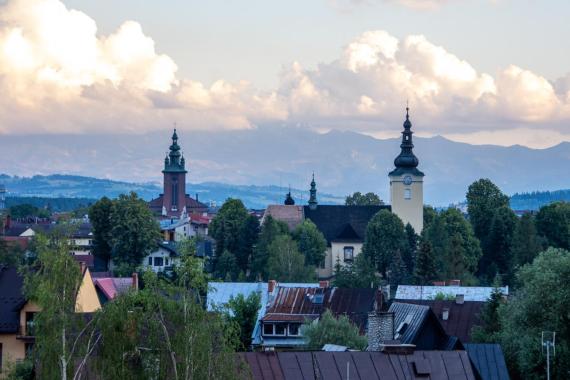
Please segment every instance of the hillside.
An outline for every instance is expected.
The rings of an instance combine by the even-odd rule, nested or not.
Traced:
[[[563,190],[539,192],[521,193],[517,193],[512,196],[510,201],[511,207],[516,210],[537,210],[544,205],[558,201],[563,201],[570,202],[570,189]]]

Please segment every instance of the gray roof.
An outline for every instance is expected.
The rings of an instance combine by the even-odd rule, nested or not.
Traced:
[[[464,301],[486,301],[489,299],[494,287],[479,287],[457,286],[425,286],[403,285],[399,285],[397,289],[395,298],[402,300],[432,300],[436,298],[438,294],[443,294],[450,297],[454,297],[457,295],[464,295]],[[508,286],[500,288],[504,295],[508,295]]]
[[[466,344],[465,348],[475,368],[478,372],[482,380],[509,380],[509,376],[503,353],[499,344]]]
[[[430,310],[429,306],[422,305],[408,304],[395,302],[390,306],[389,311],[394,313],[394,325],[395,339],[400,341],[404,344],[414,344],[416,338],[427,317]]]

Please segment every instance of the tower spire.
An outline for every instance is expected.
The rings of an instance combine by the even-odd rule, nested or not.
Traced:
[[[169,152],[165,160],[165,165],[164,172],[186,172],[185,167],[185,160],[181,152],[181,148],[178,144],[178,139],[177,130],[175,127],[172,136],[172,143],[169,148]]]
[[[310,184],[310,197],[308,202],[310,210],[314,210],[316,209],[318,204],[317,197],[317,193],[316,184],[314,176],[314,172],[313,171],[312,180]]]
[[[289,184],[289,190],[287,194],[286,193],[286,198],[284,202],[285,205],[295,205],[295,202],[291,194],[291,188]]]
[[[401,150],[400,154],[395,158],[394,163],[396,169],[389,174],[400,174],[406,172],[418,175],[424,175],[416,168],[419,164],[418,158],[414,155],[413,150],[414,146],[412,137],[413,133],[411,129],[412,125],[409,114],[409,107],[407,104],[406,109],[406,118],[403,124],[404,129],[402,132],[402,141],[400,146]]]

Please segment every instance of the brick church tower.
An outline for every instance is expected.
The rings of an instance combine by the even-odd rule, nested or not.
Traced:
[[[185,159],[182,154],[180,146],[178,144],[178,136],[175,128],[172,137],[172,143],[169,148],[169,152],[165,158],[164,162],[163,177],[163,193],[157,198],[150,201],[149,206],[152,211],[163,216],[172,217],[179,217],[184,214],[197,213],[201,213],[207,211],[207,206],[186,194],[186,176]]]

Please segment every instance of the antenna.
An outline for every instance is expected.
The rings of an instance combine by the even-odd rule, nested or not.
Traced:
[[[550,362],[551,348],[553,352],[551,356],[555,357],[556,351],[556,345],[555,341],[556,337],[556,332],[542,331],[541,341],[542,343],[542,351],[543,355],[546,350],[547,362],[547,380],[550,380]]]

